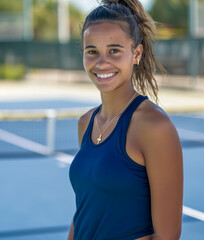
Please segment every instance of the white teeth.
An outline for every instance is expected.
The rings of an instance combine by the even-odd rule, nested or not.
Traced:
[[[108,74],[97,74],[97,77],[104,78],[108,78],[114,76],[114,73],[110,73]]]

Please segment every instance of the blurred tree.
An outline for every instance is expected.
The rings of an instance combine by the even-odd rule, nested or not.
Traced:
[[[34,36],[34,40],[57,41],[57,4],[58,0],[33,0],[33,8]],[[69,11],[70,23],[70,29],[71,39],[76,39],[80,38],[80,23],[83,22],[84,18],[83,13],[76,7],[72,4],[70,2],[69,7],[70,8],[66,10]],[[23,0],[12,0],[12,2],[7,0],[0,0],[0,12],[22,12],[23,10]]]
[[[57,4],[56,0],[34,0],[33,3],[33,8],[34,28],[34,39],[37,40],[56,41],[57,39]]]
[[[81,25],[85,19],[85,17],[82,12],[72,4],[70,2],[69,7],[70,24],[71,39],[72,38],[73,39],[78,39],[82,36],[80,36],[81,32]]]
[[[183,35],[187,35],[188,29],[188,6],[189,0],[154,0],[153,6],[149,12],[153,19],[157,22],[161,24],[164,24],[169,26],[169,28],[176,28],[178,32],[182,33]]]
[[[22,11],[22,0],[13,0],[11,4],[11,1],[5,0],[0,0],[0,11],[3,12],[15,12]]]
[[[34,32],[35,40],[57,40],[57,1],[55,0],[34,0]],[[71,39],[75,39],[80,37],[79,23],[83,21],[83,15],[74,5],[70,4],[69,5],[69,9],[66,10],[69,11],[70,23],[70,29]]]

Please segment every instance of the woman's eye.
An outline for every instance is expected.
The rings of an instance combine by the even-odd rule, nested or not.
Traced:
[[[111,55],[112,54],[117,53],[120,51],[117,49],[114,49],[110,50]]]
[[[91,50],[87,52],[89,53],[88,54],[92,55],[97,54],[97,51],[93,50]]]

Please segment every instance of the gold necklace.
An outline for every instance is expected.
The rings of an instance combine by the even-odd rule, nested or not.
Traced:
[[[136,93],[134,93],[134,94],[131,98],[127,103],[120,111],[115,117],[113,117],[106,127],[105,127],[103,131],[101,132],[98,122],[97,118],[95,118],[100,134],[98,138],[97,139],[97,144],[100,144],[102,140],[102,136],[107,129],[113,121],[115,119],[126,109],[129,104],[133,99],[136,95]]]

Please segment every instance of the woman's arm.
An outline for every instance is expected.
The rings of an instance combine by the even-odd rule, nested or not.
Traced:
[[[68,238],[68,240],[73,240],[74,230],[74,225],[72,220],[72,223],[70,227]]]
[[[154,114],[144,130],[143,147],[143,152],[145,159],[150,186],[151,196],[151,206],[153,226],[155,231],[155,235],[152,240],[179,240],[181,234],[182,214],[183,190],[183,162],[181,144],[176,129],[168,117],[159,111]]]

